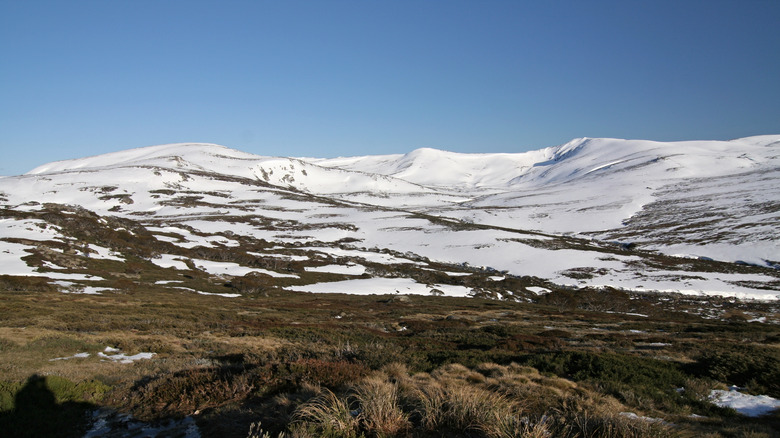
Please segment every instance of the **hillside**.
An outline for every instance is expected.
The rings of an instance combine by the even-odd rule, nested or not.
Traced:
[[[225,276],[262,275],[271,286],[301,291],[374,293],[399,292],[429,293],[432,288],[453,295],[484,295],[524,300],[553,287],[609,287],[640,292],[656,291],[766,299],[778,299],[780,246],[780,193],[775,189],[780,173],[780,136],[760,136],[724,142],[708,141],[670,143],[609,139],[577,139],[560,146],[519,154],[461,154],[423,148],[401,155],[324,159],[262,157],[211,144],[179,144],[148,147],[43,165],[26,174],[0,179],[2,267],[0,274],[70,280],[81,288],[113,274],[96,272],[92,276],[39,255],[43,252],[60,252],[76,260],[70,265],[85,265],[77,257],[125,260],[132,254],[148,267]],[[145,238],[125,236],[130,246],[87,238],[62,220],[75,208],[98,228],[120,220]],[[302,265],[293,273],[256,269],[280,257]],[[491,273],[488,284],[464,285],[463,276]],[[326,280],[305,274],[324,271],[332,276]],[[67,247],[93,248],[67,255]],[[437,282],[425,280],[425,273],[436,272]]]

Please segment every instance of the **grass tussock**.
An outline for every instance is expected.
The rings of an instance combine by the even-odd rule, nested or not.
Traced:
[[[528,437],[669,437],[675,434],[665,423],[647,421],[623,414],[626,408],[615,399],[569,385],[564,390],[555,378],[545,378],[531,368],[514,365],[483,364],[477,369],[491,376],[492,381],[476,382],[469,377],[475,372],[461,365],[449,365],[428,373],[407,373],[402,366],[392,365],[359,381],[350,389],[340,394],[324,389],[314,398],[298,407],[295,414],[296,422],[287,432],[292,436],[369,437],[466,436],[492,438]],[[550,386],[551,391],[539,390]]]
[[[411,424],[408,419],[409,415],[402,410],[399,404],[399,396],[398,383],[391,382],[381,376],[372,376],[361,381],[354,390],[354,396],[360,407],[360,411],[358,417],[367,431],[374,434],[378,437],[389,437],[396,436],[403,431],[409,428]]]
[[[325,387],[320,394],[297,409],[294,417],[296,422],[293,429],[299,434],[305,432],[319,434],[316,436],[352,438],[358,436],[359,421],[351,408],[351,405],[347,399],[338,396]]]

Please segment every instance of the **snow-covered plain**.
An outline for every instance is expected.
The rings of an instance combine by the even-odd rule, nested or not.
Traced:
[[[533,276],[571,287],[610,287],[639,291],[662,291],[775,300],[780,294],[780,191],[780,134],[723,141],[657,142],[634,140],[580,138],[558,146],[517,154],[461,154],[422,148],[406,154],[325,159],[262,157],[211,144],[179,144],[148,147],[43,165],[24,175],[0,178],[0,207],[20,213],[41,212],[48,203],[80,206],[103,217],[113,216],[136,221],[161,241],[186,249],[240,250],[246,239],[269,241],[297,254],[252,250],[249,255],[303,262],[313,256],[378,264],[408,264],[427,269],[427,261],[489,268],[513,276]],[[48,264],[34,266],[26,261],[41,243],[71,241],[56,225],[41,219],[0,216],[0,274],[75,280],[95,279]],[[239,276],[254,272],[282,279],[297,276],[228,262],[160,253],[149,261],[161,267],[188,271],[189,265],[213,275]],[[360,293],[430,292],[409,278],[394,286],[383,278],[294,286],[290,290]],[[616,250],[625,243],[660,254],[677,255],[676,262],[650,263],[647,254]],[[703,258],[739,264],[740,269],[697,269],[686,262]],[[125,256],[91,243],[86,250],[88,256],[122,263]],[[364,276],[362,265],[311,268],[307,271]],[[470,295],[470,291],[444,287],[445,295]]]

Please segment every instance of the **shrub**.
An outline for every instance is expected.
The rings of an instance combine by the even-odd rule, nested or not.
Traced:
[[[655,409],[663,407],[674,411],[679,410],[682,400],[675,390],[685,384],[687,377],[676,364],[649,358],[631,356],[611,353],[571,352],[558,353],[532,356],[526,358],[526,363],[543,372],[549,372],[579,382],[587,382],[599,388],[606,393],[617,397],[630,405],[645,409]]]
[[[205,368],[189,369],[151,379],[144,379],[131,388],[113,394],[114,399],[129,399],[128,403],[136,416],[146,420],[168,417],[183,417],[197,411],[222,405],[228,402],[242,400],[249,396],[262,380],[240,368],[223,367],[221,368]]]
[[[697,358],[696,362],[686,367],[692,374],[711,378],[720,381],[746,387],[752,392],[769,395],[776,398],[780,397],[780,354],[776,349],[763,347],[732,347],[728,349],[714,349],[706,352]]]

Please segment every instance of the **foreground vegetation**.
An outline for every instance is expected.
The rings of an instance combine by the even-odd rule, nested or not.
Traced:
[[[555,291],[529,303],[476,299],[435,297],[318,295],[280,291],[230,298],[150,287],[93,295],[69,294],[53,291],[8,290],[0,292],[3,308],[0,318],[0,430],[11,436],[83,436],[97,407],[125,413],[151,424],[193,417],[203,436],[294,436],[371,437],[652,436],[771,437],[780,431],[778,414],[750,419],[705,401],[710,390],[734,384],[752,393],[780,397],[780,326],[745,321],[744,311],[732,310],[723,319],[709,320],[688,313],[665,310],[671,297],[630,296],[616,291]],[[153,358],[122,364],[97,355],[108,346],[128,354],[155,352]],[[750,311],[774,311],[769,304],[752,303]]]

